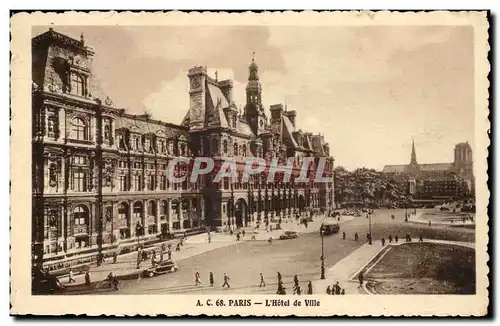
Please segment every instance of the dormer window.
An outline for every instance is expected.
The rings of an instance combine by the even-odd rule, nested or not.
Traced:
[[[72,74],[71,83],[71,90],[73,94],[81,96],[84,96],[85,94],[84,80],[83,77],[78,74],[74,73]]]
[[[145,151],[149,151],[147,152],[151,151],[151,140],[149,138],[145,138],[144,145],[145,143]]]
[[[139,151],[140,149],[140,141],[139,137],[136,137],[135,140],[135,150]]]

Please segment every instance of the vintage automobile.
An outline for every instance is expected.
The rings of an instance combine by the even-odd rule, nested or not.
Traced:
[[[152,277],[158,275],[174,272],[178,271],[179,269],[178,265],[172,260],[165,260],[158,263],[154,266],[152,266],[143,271],[145,277]]]
[[[329,222],[325,222],[321,225],[320,232],[324,235],[329,235],[334,234],[339,232],[340,228],[340,226],[336,223],[332,221],[327,221]]]
[[[280,235],[279,239],[282,240],[293,239],[298,238],[298,233],[294,231],[287,231]]]

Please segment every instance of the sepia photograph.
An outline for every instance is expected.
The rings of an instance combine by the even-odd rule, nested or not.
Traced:
[[[116,22],[81,12],[78,24],[70,13],[50,16],[25,14],[17,23],[30,22],[17,37],[13,26],[13,42],[23,42],[24,88],[25,107],[12,106],[13,113],[27,117],[11,136],[22,134],[27,169],[23,170],[23,215],[11,217],[22,220],[23,236],[11,240],[29,249],[30,257],[23,257],[22,272],[27,297],[49,303],[86,301],[96,312],[107,313],[113,298],[128,300],[136,296],[147,306],[149,296],[165,296],[171,303],[185,301],[186,311],[233,315],[247,308],[247,315],[329,315],[350,313],[340,307],[358,302],[383,302],[382,311],[404,314],[396,302],[416,297],[421,305],[456,300],[456,314],[479,315],[487,310],[487,209],[489,194],[487,185],[488,107],[487,17],[484,12],[430,14],[415,14],[420,20],[397,19],[398,14],[348,17],[357,24],[328,23],[328,15],[314,17],[314,13],[277,14],[200,14],[156,15],[146,24],[148,14],[127,16],[116,13]],[[125,305],[115,305],[111,314],[128,313]],[[413,314],[425,314],[431,309],[414,307]],[[472,311],[465,302],[477,302]],[[151,314],[147,308],[136,313]]]

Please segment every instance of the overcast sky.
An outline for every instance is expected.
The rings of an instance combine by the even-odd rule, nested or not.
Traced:
[[[245,88],[252,52],[256,52],[255,59],[260,68],[264,104],[287,103],[289,109],[296,109],[299,128],[309,131],[323,133],[338,164],[351,169],[364,166],[379,169],[386,164],[406,164],[410,162],[411,138],[415,138],[418,163],[453,162],[453,146],[459,142],[469,141],[474,149],[473,32],[471,27],[442,27],[438,26],[418,27],[329,27],[174,27],[170,26],[148,27],[56,27],[55,30],[76,38],[83,32],[87,44],[93,46],[96,51],[93,68],[94,78],[98,78],[102,89],[118,107],[125,108],[132,113],[143,113],[146,109],[154,118],[179,124],[187,112],[189,104],[187,70],[194,65],[206,65],[212,78],[218,69],[219,80],[233,78],[235,82],[234,98],[238,106],[244,106]],[[35,27],[34,36],[46,31],[49,27]]]

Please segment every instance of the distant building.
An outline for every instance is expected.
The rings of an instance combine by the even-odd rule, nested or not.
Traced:
[[[410,162],[408,165],[385,165],[382,171],[387,178],[391,178],[401,185],[405,192],[412,195],[416,198],[453,197],[466,197],[471,195],[474,191],[474,182],[473,167],[472,148],[468,142],[457,144],[454,149],[454,162],[448,163],[418,164],[415,147],[415,143],[413,140]]]

